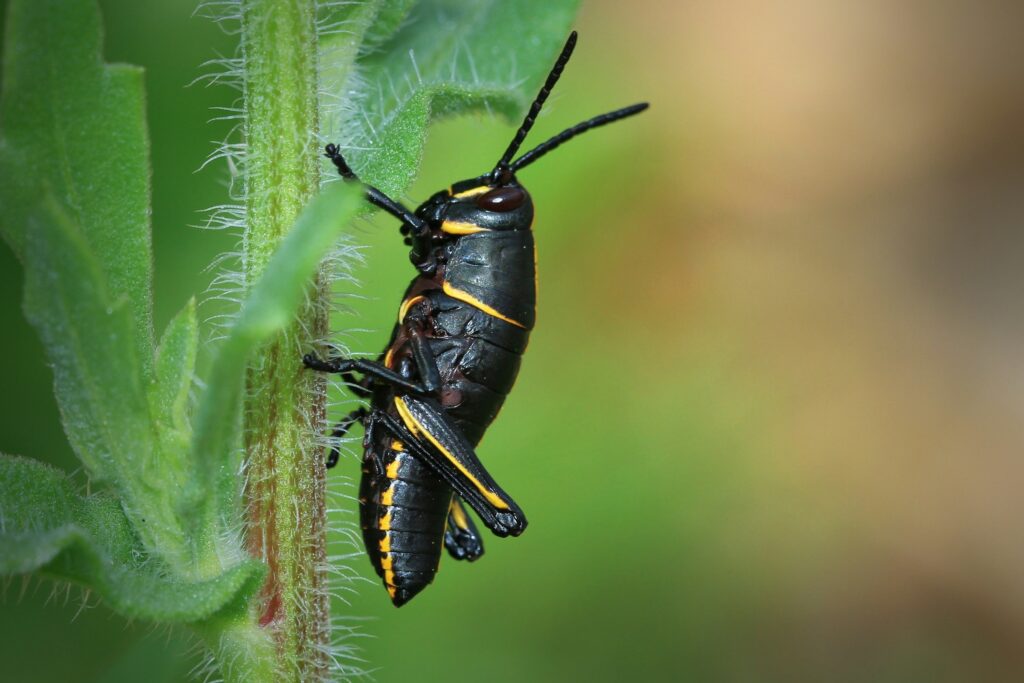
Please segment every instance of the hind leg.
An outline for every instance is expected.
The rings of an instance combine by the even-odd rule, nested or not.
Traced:
[[[484,551],[482,539],[473,522],[459,498],[454,496],[450,505],[445,532],[444,540],[445,546],[450,556],[458,560],[474,561],[483,555]]]

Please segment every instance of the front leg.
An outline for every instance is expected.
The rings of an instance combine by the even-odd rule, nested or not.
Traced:
[[[362,182],[353,171],[344,158],[338,146],[332,143],[326,146],[324,155],[332,161],[338,171],[339,175],[347,181],[357,182],[363,185],[367,200],[403,222],[401,232],[404,236],[410,232],[415,236],[427,235],[429,228],[425,222],[402,204],[386,195],[382,191],[375,187]]]
[[[393,386],[414,393],[424,395],[432,393],[429,389],[421,384],[406,378],[397,372],[377,362],[339,357],[323,360],[311,353],[304,356],[303,361],[305,367],[318,371],[343,375],[354,371],[370,377],[381,383]]]
[[[368,201],[403,222],[400,230],[407,244],[412,246],[410,261],[423,273],[432,273],[436,270],[437,264],[431,253],[430,227],[426,221],[395,200],[385,194],[377,188],[362,182],[353,171],[344,158],[338,146],[332,143],[325,146],[325,156],[332,161],[339,173],[346,181],[363,183]]]

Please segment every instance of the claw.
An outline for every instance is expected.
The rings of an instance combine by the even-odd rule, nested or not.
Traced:
[[[501,537],[514,536],[518,536],[523,533],[527,526],[527,519],[520,513],[510,511],[496,513],[493,525],[491,531]]]

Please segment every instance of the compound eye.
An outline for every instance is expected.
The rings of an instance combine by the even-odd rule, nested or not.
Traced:
[[[512,211],[520,207],[524,202],[527,196],[525,190],[518,186],[505,186],[493,189],[478,197],[476,201],[477,206],[484,210],[496,212],[507,212]]]

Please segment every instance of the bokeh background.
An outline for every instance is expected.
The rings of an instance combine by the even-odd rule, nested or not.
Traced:
[[[378,681],[1024,681],[1024,354],[1024,40],[1024,4],[1015,1],[663,0],[588,0],[579,15],[580,47],[531,140],[537,141],[594,113],[648,98],[654,105],[644,116],[583,137],[522,174],[539,207],[540,317],[517,389],[480,449],[490,469],[527,510],[532,526],[520,540],[489,539],[486,556],[473,566],[444,561],[436,584],[398,612],[373,580],[333,608],[358,620],[362,655]],[[193,1],[101,0],[107,26],[107,59],[146,66],[152,143],[158,328],[213,276],[203,268],[234,244],[231,236],[190,228],[225,197],[223,166],[193,173],[227,129],[206,121],[234,96],[224,89],[189,86],[203,61],[233,52],[232,39],[193,13]],[[0,604],[0,655],[5,681],[184,681],[197,661],[184,634],[125,622],[77,591],[53,593],[47,583],[11,583]],[[61,432],[40,345],[20,315],[20,269],[8,250],[0,247],[0,450],[77,467]],[[410,268],[390,220],[357,227],[368,248],[360,317],[335,319],[336,328],[366,328],[351,343],[365,352],[381,347]],[[470,116],[434,128],[411,202],[489,167],[512,133],[507,123]],[[359,465],[350,457],[333,474],[338,490]],[[353,566],[370,578],[369,562],[356,557]]]

